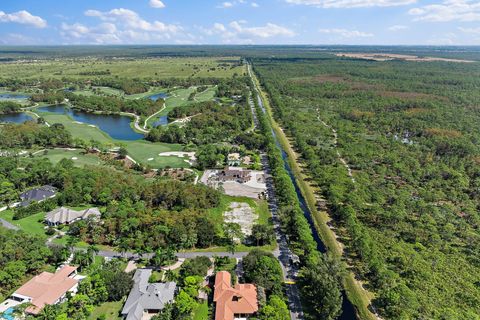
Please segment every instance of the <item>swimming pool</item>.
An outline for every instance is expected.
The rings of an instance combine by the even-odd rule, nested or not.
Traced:
[[[12,308],[7,309],[1,316],[0,314],[0,319],[11,320],[15,320],[15,317],[13,315],[14,309]]]

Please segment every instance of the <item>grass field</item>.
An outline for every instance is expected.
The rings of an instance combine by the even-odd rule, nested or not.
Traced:
[[[89,96],[98,95],[96,94],[105,95],[111,95],[115,96],[120,97],[124,96],[124,92],[121,90],[109,87],[93,87],[88,89],[72,91],[75,94]]]
[[[192,319],[195,320],[208,320],[209,311],[207,302],[202,302],[204,303],[199,304],[197,308],[193,311],[193,314]]]
[[[60,79],[64,77],[70,78],[89,79],[92,77],[91,72],[106,71],[108,70],[109,74],[94,77],[106,77],[149,78],[158,79],[174,77],[178,78],[197,77],[208,77],[227,78],[232,77],[235,73],[241,75],[245,73],[245,67],[241,66],[233,67],[233,61],[238,61],[239,57],[227,57],[223,58],[211,57],[199,57],[177,58],[167,57],[165,58],[126,60],[73,60],[69,59],[53,60],[48,60],[32,62],[20,62],[4,64],[0,72],[0,77],[31,78],[39,78],[39,77]],[[225,68],[219,64],[226,64]]]
[[[44,211],[19,220],[13,220],[13,210],[7,210],[0,213],[0,218],[1,218],[17,226],[21,229],[27,233],[31,235],[35,235],[43,237],[46,237],[45,232],[43,221],[45,215]]]
[[[129,155],[135,160],[145,165],[148,165],[153,168],[163,168],[168,166],[171,167],[185,168],[190,167],[189,163],[185,162],[183,158],[172,156],[159,156],[159,153],[171,151],[182,151],[182,146],[178,144],[153,143],[145,140],[138,140],[136,141],[121,141],[121,143],[125,145]]]
[[[158,120],[159,117],[167,115],[170,111],[177,107],[190,103],[188,100],[189,95],[196,89],[192,87],[185,89],[177,89],[172,91],[168,93],[168,96],[165,102],[165,108],[157,116],[150,118],[148,122],[147,121],[147,126],[151,126],[151,124]]]
[[[51,149],[46,151],[48,153],[41,152],[36,154],[35,157],[42,158],[46,158],[50,160],[54,165],[64,158],[73,160],[75,166],[82,167],[86,165],[101,165],[102,163],[99,157],[91,154],[83,154],[83,150],[77,150]]]
[[[183,146],[176,144],[154,143],[143,140],[129,141],[115,140],[109,136],[97,127],[90,127],[89,125],[76,123],[71,118],[66,115],[62,115],[49,113],[39,113],[49,123],[60,123],[64,125],[67,130],[71,132],[73,137],[87,141],[94,140],[108,146],[123,145],[127,150],[129,155],[136,161],[148,165],[153,168],[176,167],[190,167],[190,165],[181,158],[173,156],[167,157],[161,157],[158,153],[172,151],[181,151]],[[70,159],[77,156],[78,165],[89,164],[98,164],[98,160],[93,156],[83,156],[71,151],[65,150],[50,150],[46,157],[51,159],[55,163],[64,158]]]
[[[105,315],[105,319],[112,320],[123,319],[120,317],[120,313],[123,306],[123,301],[118,301],[120,302],[106,302],[96,307],[95,308],[88,318],[88,320],[96,320],[102,316],[103,315]]]
[[[113,139],[101,130],[95,127],[91,127],[86,124],[81,124],[74,122],[71,118],[66,115],[56,114],[51,113],[37,112],[40,115],[50,124],[59,123],[63,124],[67,130],[71,132],[72,136],[75,138],[79,138],[86,141],[94,140],[100,142],[104,144],[113,143]]]

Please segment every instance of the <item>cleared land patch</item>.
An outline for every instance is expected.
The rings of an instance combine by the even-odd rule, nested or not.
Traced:
[[[338,57],[346,57],[360,59],[379,61],[401,60],[408,61],[425,62],[440,61],[451,62],[468,63],[472,63],[476,61],[468,60],[455,59],[436,57],[422,57],[414,55],[395,54],[377,53],[336,53],[335,55]]]

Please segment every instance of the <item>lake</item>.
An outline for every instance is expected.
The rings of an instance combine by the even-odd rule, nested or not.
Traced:
[[[12,113],[10,114],[0,114],[0,123],[23,123],[27,121],[33,120],[33,118],[27,114],[25,113]]]
[[[74,110],[69,108],[64,105],[53,105],[38,108],[37,110],[41,112],[45,112],[57,114],[65,114],[71,117],[75,121],[97,126],[99,128],[114,139],[121,140],[126,140],[130,141],[143,139],[144,135],[134,131],[130,125],[133,119],[131,117],[113,114],[102,114],[88,113],[84,111]]]
[[[157,93],[159,94],[155,94],[148,97],[149,99],[153,101],[157,101],[159,99],[164,99],[164,100],[168,97],[167,93]]]
[[[0,100],[13,100],[24,99],[28,99],[29,97],[30,96],[21,94],[5,93],[1,93],[0,96]]]

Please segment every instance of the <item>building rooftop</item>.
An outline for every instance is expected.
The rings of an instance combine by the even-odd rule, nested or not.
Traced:
[[[20,198],[22,201],[20,204],[21,207],[27,206],[32,202],[34,201],[39,202],[55,196],[56,194],[56,188],[52,186],[46,185],[45,186],[39,187],[26,191],[21,194],[20,193]]]
[[[69,223],[75,220],[80,219],[85,219],[90,216],[95,216],[100,218],[101,214],[98,208],[90,208],[82,211],[78,211],[63,207],[60,207],[46,214],[45,220],[49,223],[54,224],[62,224]]]
[[[143,315],[144,310],[162,310],[166,304],[173,301],[176,288],[176,282],[160,283],[149,283],[149,279],[153,271],[149,269],[137,269],[134,276],[134,285],[123,308],[122,313],[126,318],[128,320],[141,320]]]
[[[215,320],[233,320],[236,314],[255,314],[258,310],[257,292],[254,284],[238,284],[233,287],[231,285],[231,276],[229,272],[225,271],[221,271],[216,274],[214,292],[214,302],[216,302]]]
[[[77,267],[70,266],[66,265],[55,273],[43,272],[30,280],[17,290],[15,291],[14,295],[19,295],[30,298],[32,306],[27,308],[26,312],[33,314],[37,314],[44,308],[46,304],[52,305],[53,304],[64,295],[79,282],[69,276],[76,271]]]

